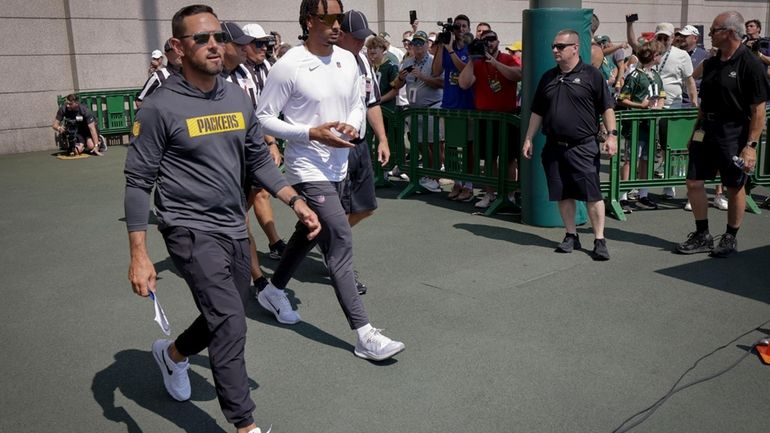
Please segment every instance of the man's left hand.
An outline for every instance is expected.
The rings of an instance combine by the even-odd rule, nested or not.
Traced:
[[[617,137],[614,135],[609,135],[604,143],[603,148],[603,150],[610,156],[614,156],[617,151]]]
[[[304,200],[297,200],[294,205],[293,209],[300,222],[308,228],[309,232],[307,236],[308,241],[313,239],[321,232],[321,225],[315,212],[308,206]]]
[[[756,163],[756,149],[753,148],[747,145],[741,152],[740,156],[744,161],[744,172],[748,173],[752,173],[754,171]]]
[[[276,165],[276,166],[280,166],[280,165],[282,161],[282,156],[279,149],[277,145],[268,145],[269,152],[271,157]]]
[[[387,139],[380,141],[378,147],[378,160],[380,164],[384,167],[388,163],[390,156],[390,152],[389,145]]]

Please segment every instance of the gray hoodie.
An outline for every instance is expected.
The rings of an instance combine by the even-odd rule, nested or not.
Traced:
[[[250,179],[256,180],[273,195],[288,184],[275,165],[263,140],[261,131],[250,100],[238,86],[218,77],[215,88],[207,94],[187,83],[182,75],[172,74],[156,92],[146,98],[137,114],[124,171],[126,182],[124,206],[128,231],[146,231],[149,212],[149,194],[155,185],[155,203],[160,229],[175,226],[182,226],[202,231],[221,234],[234,239],[242,239],[248,237],[245,223],[246,201],[244,190]]]

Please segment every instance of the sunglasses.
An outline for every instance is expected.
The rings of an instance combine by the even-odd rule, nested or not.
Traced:
[[[271,41],[267,40],[254,40],[253,44],[257,47],[255,48],[264,48],[268,46],[269,46]]]
[[[420,39],[414,39],[410,42],[412,46],[413,45],[420,46],[425,45],[426,42],[424,40]]]
[[[555,43],[557,44],[552,44],[551,47],[553,49],[558,49],[556,50],[561,51],[563,50],[567,47],[577,45],[574,43]]]
[[[487,36],[489,37],[484,37],[483,40],[487,42],[494,42],[498,40],[499,39],[495,36]]]
[[[201,32],[189,35],[184,35],[179,37],[178,39],[191,38],[197,44],[208,44],[212,36],[217,44],[221,44],[227,41],[226,33],[223,31],[215,31],[213,32]]]
[[[335,22],[342,23],[344,18],[344,14],[312,14],[312,16],[316,17],[326,25],[332,27]]]
[[[717,27],[715,28],[711,28],[709,32],[709,36],[712,36],[717,33],[728,29],[725,27]]]

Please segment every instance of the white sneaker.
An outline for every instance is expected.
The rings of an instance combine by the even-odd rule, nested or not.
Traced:
[[[257,296],[259,304],[265,309],[275,315],[277,321],[283,324],[297,324],[301,319],[298,313],[292,309],[292,307],[284,290],[279,289],[270,283]]]
[[[684,210],[687,211],[692,211],[692,206],[689,200],[688,200],[684,207]]]
[[[354,351],[355,355],[361,358],[377,361],[381,361],[392,357],[405,349],[404,343],[393,340],[381,334],[381,330],[374,328],[362,339],[358,338],[356,344]]]
[[[255,428],[248,432],[249,433],[261,433],[261,432],[260,428]],[[272,426],[268,428],[268,430],[264,433],[271,433]]]
[[[154,342],[152,346],[152,354],[162,373],[165,388],[172,398],[178,401],[185,401],[190,399],[191,393],[191,388],[189,378],[187,371],[189,367],[189,361],[186,360],[182,363],[176,363],[168,357],[168,347],[172,344],[172,340],[159,339]]]
[[[442,192],[438,182],[434,179],[424,176],[419,181],[419,183],[422,187],[431,192]]]
[[[724,195],[722,194],[717,194],[714,198],[713,203],[716,208],[720,210],[727,210],[728,208],[728,201]]]
[[[496,197],[495,193],[491,193],[487,192],[489,193],[485,193],[481,200],[478,201],[474,206],[477,208],[484,209],[488,208],[491,204],[496,198]]]

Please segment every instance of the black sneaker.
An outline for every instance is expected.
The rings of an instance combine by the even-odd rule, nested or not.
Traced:
[[[630,214],[633,212],[633,208],[629,201],[627,200],[620,200],[620,205],[624,214]]]
[[[281,239],[273,244],[269,245],[269,254],[268,254],[271,259],[277,260],[281,259],[282,256],[286,248],[285,242]]]
[[[367,286],[359,280],[359,276],[357,271],[354,270],[354,275],[356,287],[359,295],[363,295],[366,294],[367,290]]]
[[[719,245],[711,251],[710,256],[718,258],[726,258],[731,256],[737,253],[737,239],[732,234],[726,233],[720,237]]]
[[[690,254],[710,252],[713,250],[713,237],[707,232],[691,232],[688,236],[688,240],[676,246],[675,251],[681,254]]]
[[[577,234],[567,234],[564,239],[557,247],[554,252],[565,253],[571,253],[575,249],[580,249],[581,245]]]
[[[606,239],[595,239],[594,244],[594,248],[592,254],[593,260],[598,261],[606,261],[610,259],[609,253],[606,244]]]
[[[651,210],[658,209],[658,205],[646,196],[638,199],[637,203],[636,201],[636,206],[641,209],[647,210]]]

